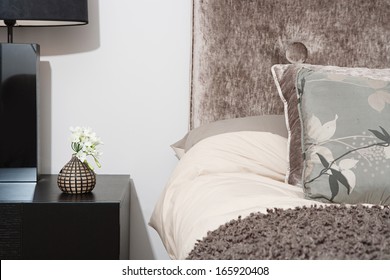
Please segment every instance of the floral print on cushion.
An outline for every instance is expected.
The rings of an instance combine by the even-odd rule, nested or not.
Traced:
[[[356,77],[338,74],[333,74],[310,70],[304,68],[297,74],[297,91],[300,117],[302,129],[302,149],[304,157],[304,167],[302,179],[305,193],[308,198],[327,202],[346,203],[368,203],[386,205],[390,204],[390,141],[390,85],[389,81],[376,80],[364,77]]]

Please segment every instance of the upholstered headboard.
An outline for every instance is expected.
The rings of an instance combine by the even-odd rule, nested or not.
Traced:
[[[193,0],[193,28],[190,129],[217,120],[237,117],[283,113],[283,105],[278,96],[270,70],[273,64],[287,63],[286,50],[291,61],[302,61],[306,59],[306,63],[328,65],[381,68],[390,67],[390,0],[269,0]]]

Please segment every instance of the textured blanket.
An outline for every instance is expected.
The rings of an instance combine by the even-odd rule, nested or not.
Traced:
[[[286,260],[295,259],[390,259],[390,207],[368,207],[359,205],[350,207],[342,206],[306,207],[284,210],[279,209],[269,210],[267,214],[255,213],[245,218],[238,217],[215,230],[208,233],[206,237],[198,241],[194,248],[190,253],[187,259],[278,259]]]

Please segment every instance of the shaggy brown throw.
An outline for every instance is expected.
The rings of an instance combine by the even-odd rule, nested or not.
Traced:
[[[359,205],[350,207],[342,206],[306,207],[284,210],[280,209],[268,210],[268,214],[254,213],[244,219],[240,217],[221,226],[216,230],[209,232],[203,240],[199,240],[189,255],[187,259],[279,259],[283,260],[300,259],[390,259],[390,206],[381,207],[377,206],[369,207]]]

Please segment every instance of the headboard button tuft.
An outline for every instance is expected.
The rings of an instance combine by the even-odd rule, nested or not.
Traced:
[[[294,63],[304,63],[306,60],[308,56],[308,51],[306,47],[303,43],[299,42],[292,42],[287,48],[286,53],[286,57],[289,62]]]

